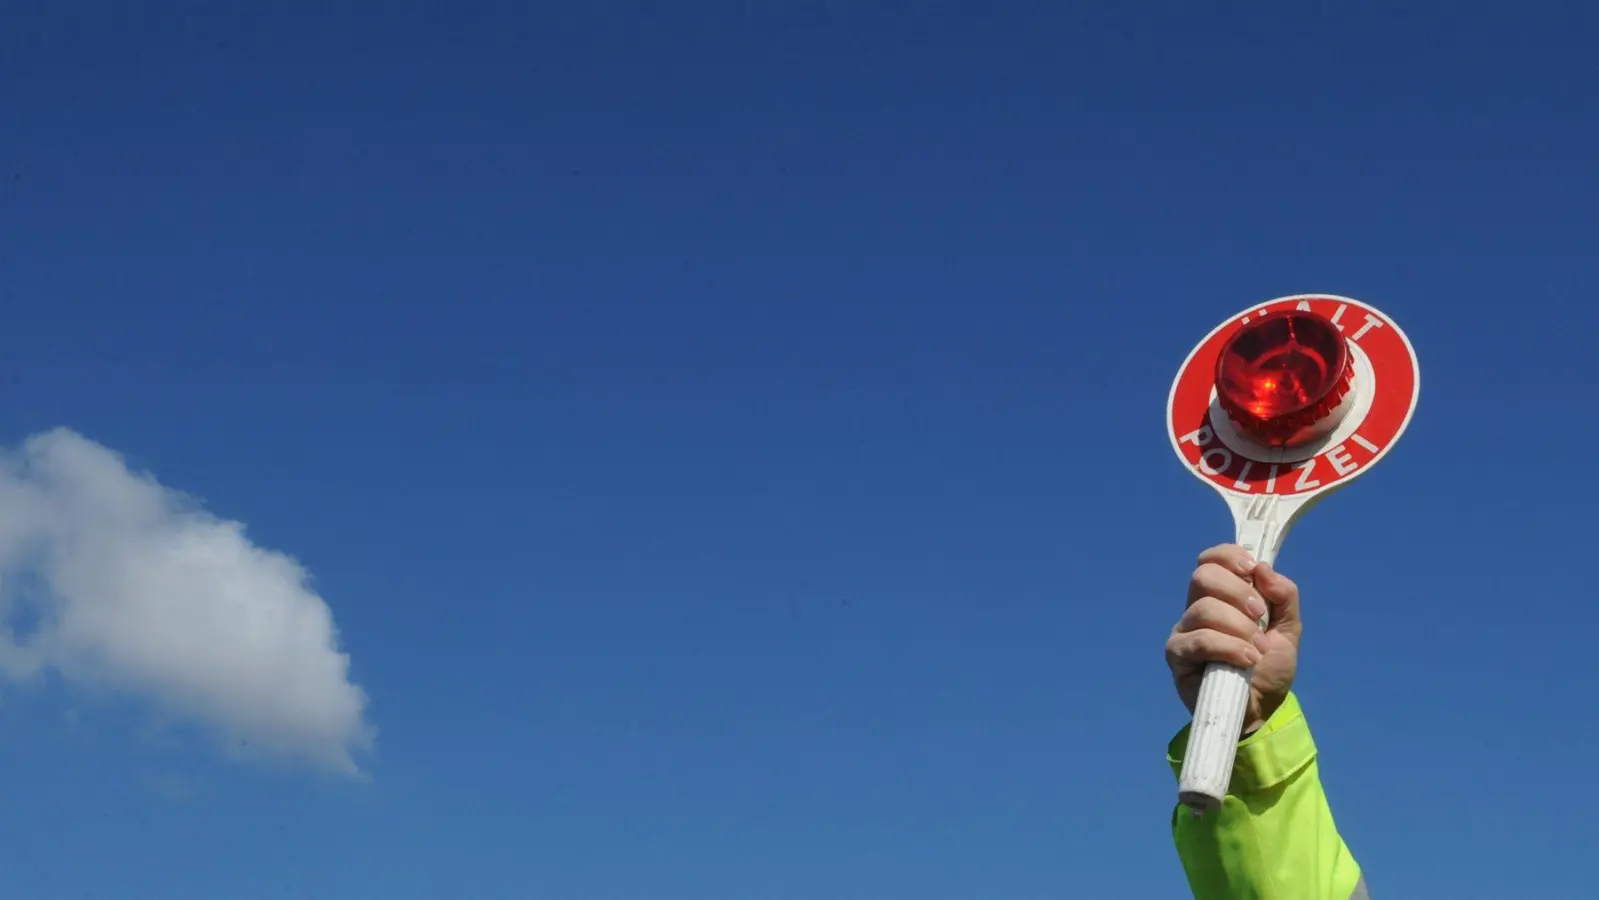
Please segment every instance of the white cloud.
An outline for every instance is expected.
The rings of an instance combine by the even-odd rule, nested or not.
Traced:
[[[340,651],[330,608],[310,587],[308,572],[290,556],[252,544],[241,523],[215,518],[186,496],[128,469],[120,455],[68,429],[33,435],[18,448],[0,448],[0,673],[20,682],[50,671],[77,685],[110,689],[152,702],[164,713],[200,725],[247,752],[299,758],[343,773],[359,774],[353,755],[369,747],[373,734],[365,720],[366,695],[349,680],[349,657]]]

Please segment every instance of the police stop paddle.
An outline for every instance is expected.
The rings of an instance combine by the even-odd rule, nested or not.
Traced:
[[[1420,384],[1417,358],[1405,333],[1379,310],[1351,298],[1320,294],[1281,297],[1248,309],[1222,323],[1194,348],[1179,370],[1169,395],[1167,421],[1173,448],[1186,467],[1220,493],[1233,512],[1237,543],[1263,562],[1273,562],[1289,529],[1314,503],[1345,486],[1375,465],[1401,437],[1416,408]],[[1219,808],[1226,795],[1249,696],[1252,671],[1212,662],[1203,675],[1179,782],[1179,800],[1197,815]]]

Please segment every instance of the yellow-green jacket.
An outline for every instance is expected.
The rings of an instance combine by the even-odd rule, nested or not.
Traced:
[[[1319,778],[1315,744],[1297,698],[1291,694],[1264,726],[1239,742],[1229,792],[1220,810],[1195,819],[1184,805],[1178,804],[1172,819],[1174,841],[1196,900],[1369,900],[1361,870],[1338,833]],[[1190,730],[1186,727],[1169,743],[1168,760],[1175,774],[1180,772]]]

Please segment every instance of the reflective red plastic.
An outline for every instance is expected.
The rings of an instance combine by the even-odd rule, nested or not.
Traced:
[[[1336,409],[1351,387],[1352,369],[1349,349],[1335,322],[1307,310],[1286,310],[1268,314],[1241,327],[1223,347],[1217,365],[1217,393],[1220,404],[1241,430],[1256,440],[1269,445],[1285,445]]]

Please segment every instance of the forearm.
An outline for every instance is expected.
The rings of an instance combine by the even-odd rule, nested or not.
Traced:
[[[1319,778],[1314,741],[1296,698],[1292,695],[1261,729],[1240,742],[1228,796],[1220,809],[1195,819],[1181,804],[1173,811],[1173,838],[1196,900],[1363,900],[1366,896],[1359,867],[1338,833]],[[1180,771],[1189,733],[1186,727],[1172,741],[1167,755],[1175,773]]]

